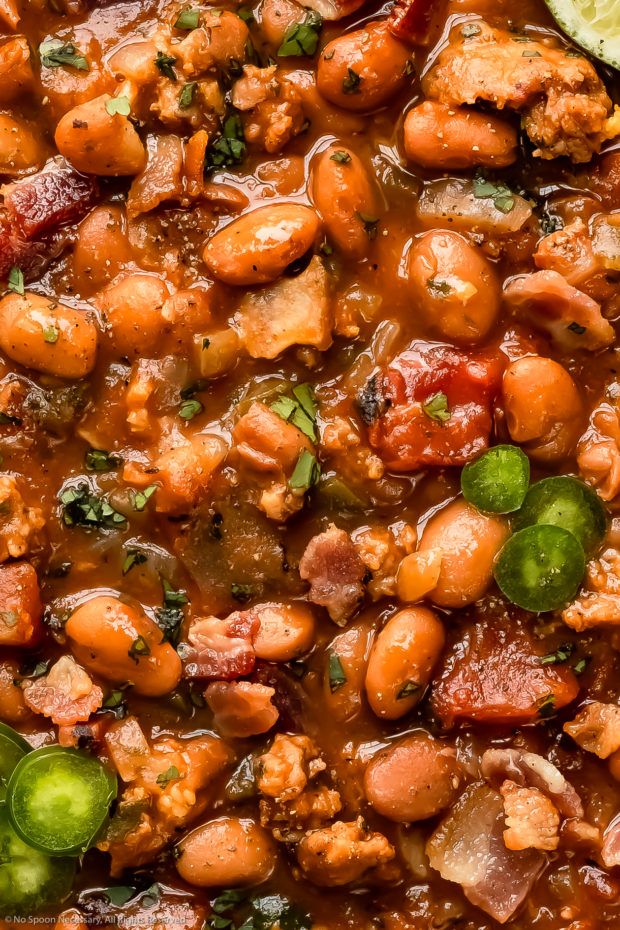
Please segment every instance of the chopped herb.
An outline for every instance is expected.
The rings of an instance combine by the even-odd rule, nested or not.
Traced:
[[[115,97],[107,101],[105,105],[107,113],[113,117],[114,115],[129,116],[131,112],[131,105],[128,97],[124,96],[118,96],[120,97]]]
[[[179,109],[187,109],[192,105],[197,87],[197,82],[189,82],[184,85],[179,96]]]
[[[250,755],[243,758],[232,773],[225,787],[225,792],[228,799],[233,801],[246,800],[255,796],[257,792],[256,780],[253,757]]]
[[[351,158],[350,154],[345,151],[341,150],[336,150],[330,157],[329,159],[341,164],[347,164],[351,162]]]
[[[357,215],[363,224],[366,234],[370,240],[374,240],[377,236],[379,219],[357,211]]]
[[[254,898],[250,903],[251,911],[250,916],[243,926],[248,930],[271,930],[277,926],[281,930],[310,930],[312,922],[308,914],[291,902],[287,898],[277,894]]]
[[[424,413],[431,419],[442,424],[450,420],[451,416],[449,408],[446,394],[442,392],[438,392],[430,397],[422,406]]]
[[[196,29],[199,25],[200,9],[192,8],[188,8],[181,12],[174,24],[174,28],[189,31]]]
[[[251,599],[255,592],[253,586],[249,584],[235,583],[231,583],[231,595],[237,602],[244,603]]]
[[[118,455],[109,452],[105,450],[90,448],[85,455],[85,466],[87,470],[97,472],[107,472],[112,471],[118,468],[122,462],[122,458]]]
[[[166,55],[163,51],[158,51],[154,62],[161,74],[173,81],[176,82],[177,79],[173,67],[177,60],[174,56]]]
[[[210,340],[207,336],[202,339],[202,349],[205,350],[209,348],[210,344]]]
[[[538,716],[544,719],[551,717],[555,713],[556,702],[555,695],[552,692],[539,702],[538,709]]]
[[[127,714],[127,704],[124,698],[123,690],[117,689],[110,692],[104,700],[101,709],[108,712],[112,712],[117,719],[123,719]]]
[[[220,167],[238,165],[242,163],[246,154],[246,146],[242,122],[237,114],[233,114],[224,121],[222,136],[209,147],[205,155],[205,171],[210,171]]]
[[[330,652],[329,655],[328,665],[329,671],[329,686],[332,693],[336,691],[346,683],[347,679],[340,657],[334,652]]]
[[[576,675],[581,675],[585,671],[591,660],[592,656],[585,656],[577,661],[573,666],[573,670]]]
[[[169,783],[182,777],[177,767],[172,764],[166,771],[159,774],[156,779],[156,784],[165,789]]]
[[[542,234],[546,236],[564,228],[564,222],[562,218],[556,214],[551,214],[547,208],[542,213],[540,222]]]
[[[242,6],[237,9],[237,14],[246,24],[250,24],[255,22],[255,17],[252,9],[246,6]]]
[[[487,180],[483,175],[479,174],[474,178],[473,185],[473,192],[476,199],[492,199],[496,209],[505,214],[511,212],[515,205],[515,198],[513,192],[502,182],[494,182]]]
[[[74,487],[68,488],[60,494],[60,501],[63,506],[63,521],[65,525],[70,527],[77,526],[88,528],[116,528],[127,522],[125,516],[114,509],[104,497],[97,496],[86,483],[81,483]]]
[[[0,425],[5,425],[22,426],[22,419],[18,417],[9,414],[5,412],[0,412]]]
[[[582,335],[586,333],[586,327],[577,323],[575,320],[568,325],[568,330],[578,335]]]
[[[133,567],[144,564],[149,560],[146,554],[140,550],[135,548],[127,549],[127,554],[122,565],[122,572],[123,576],[128,574]]]
[[[24,276],[22,271],[18,266],[14,266],[9,270],[8,281],[8,290],[23,296],[25,292],[24,283]]]
[[[203,404],[197,399],[193,398],[191,399],[184,400],[179,409],[179,416],[184,420],[189,421],[204,410]]]
[[[225,930],[233,925],[232,919],[223,916],[239,905],[245,898],[244,892],[232,889],[225,891],[214,900],[211,905],[212,914],[208,920],[206,926],[212,930]]]
[[[558,649],[554,652],[541,657],[540,661],[542,665],[552,665],[566,663],[575,650],[575,645],[572,643],[565,643],[558,647]]]
[[[400,688],[397,694],[397,701],[411,697],[420,691],[421,687],[419,683],[408,679]]]
[[[444,297],[448,296],[453,290],[452,286],[446,281],[435,276],[427,279],[427,287],[429,291],[437,296]]]
[[[304,449],[300,455],[288,483],[291,489],[307,490],[318,482],[320,475],[320,466],[315,456],[307,450]]]
[[[314,10],[309,10],[302,23],[292,23],[287,29],[277,53],[278,57],[288,57],[311,56],[315,54],[318,45],[319,37],[323,22],[322,16]]]
[[[293,424],[314,443],[317,439],[315,422],[317,407],[313,389],[311,385],[304,383],[293,388],[294,399],[282,394],[271,406],[271,410],[284,420]]]
[[[157,623],[163,634],[163,641],[176,645],[179,638],[180,628],[184,618],[183,608],[189,601],[187,594],[184,590],[174,588],[166,578],[161,579],[163,594],[163,605],[155,610],[155,616]]]
[[[55,344],[58,340],[60,332],[58,328],[51,324],[42,327],[44,341],[49,344]]]
[[[84,55],[71,43],[64,43],[57,39],[53,39],[41,43],[39,47],[39,52],[41,63],[44,67],[50,68],[67,67],[72,67],[76,69],[85,71],[89,70],[88,62]]]
[[[151,653],[150,646],[142,635],[139,635],[133,642],[127,654],[138,664],[140,656],[141,657],[149,656]]]
[[[159,486],[156,484],[152,484],[141,490],[132,492],[132,504],[135,511],[139,512],[143,512],[149,500],[157,490]]]
[[[313,387],[308,383],[303,383],[294,387],[292,392],[298,402],[310,419],[315,420],[318,408]]]
[[[481,33],[481,29],[479,25],[475,23],[469,23],[464,25],[461,31],[462,38],[470,38],[480,34]]]
[[[20,671],[20,680],[29,679],[33,680],[45,676],[48,672],[51,664],[51,660],[42,660],[21,666]]]
[[[331,256],[334,250],[327,240],[324,240],[319,247],[322,254],[326,256]]]
[[[347,76],[343,79],[342,86],[343,92],[346,94],[356,94],[360,92],[359,90],[362,79],[359,74],[349,67],[347,70]]]

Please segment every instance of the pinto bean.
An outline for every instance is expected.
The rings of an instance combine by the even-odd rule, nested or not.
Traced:
[[[35,135],[25,122],[4,114],[0,114],[0,173],[4,175],[19,175],[35,169],[41,165],[44,159],[44,150]]]
[[[250,285],[270,282],[279,277],[290,263],[300,258],[311,248],[319,233],[320,223],[317,214],[306,206],[290,203],[283,203],[272,206],[265,206],[242,216],[215,234],[205,247],[203,257],[208,269],[217,278],[231,285]]]
[[[23,691],[15,681],[19,681],[19,663],[11,659],[2,659],[0,663],[0,721],[6,722],[10,724],[17,724],[31,716],[31,712],[25,703]]]
[[[89,670],[107,680],[120,684],[129,681],[133,682],[135,693],[153,697],[170,693],[179,682],[182,670],[180,658],[172,646],[163,641],[161,630],[152,620],[135,608],[123,603],[116,597],[99,595],[78,607],[68,620],[65,628],[71,649],[77,660]]]
[[[260,659],[272,662],[286,662],[296,658],[309,650],[314,643],[315,622],[314,615],[308,606],[300,602],[287,604],[268,603],[256,606],[252,612],[258,616],[259,626],[253,642],[255,654]]]
[[[443,647],[445,638],[443,626],[436,614],[425,608],[417,607],[402,610],[392,616],[379,634],[370,654],[365,683],[368,700],[373,711],[380,717],[387,719],[397,719],[412,709],[422,697]]]
[[[112,343],[119,354],[128,357],[144,355],[155,348],[164,327],[162,308],[169,296],[166,284],[158,277],[148,274],[134,273],[114,282],[97,296],[96,303],[109,327]]]
[[[428,595],[429,599],[439,606],[448,607],[459,607],[472,603],[481,597],[491,583],[494,562],[509,533],[508,522],[502,517],[483,514],[460,498],[445,507],[428,522],[419,544],[419,551],[439,550],[441,554],[441,565],[437,585]]]
[[[225,816],[208,822],[191,832],[179,845],[176,866],[179,875],[190,884],[199,887],[233,887],[259,884],[269,878],[276,866],[276,848],[269,834],[253,820]]]
[[[321,95],[331,102],[349,110],[358,111],[372,110],[384,103],[402,87],[406,79],[410,52],[406,46],[392,36],[384,22],[373,22],[361,29],[336,38],[326,45],[320,55],[317,71],[317,87]]]
[[[261,32],[268,43],[276,49],[280,46],[289,27],[295,23],[303,21],[306,11],[302,5],[293,0],[263,0],[260,9]]]
[[[92,286],[101,286],[114,278],[131,259],[131,248],[127,234],[125,213],[121,207],[112,205],[102,205],[94,209],[79,225],[73,253],[73,268],[76,276]]]
[[[110,115],[105,106],[112,98],[107,93],[94,99],[74,107],[61,118],[55,131],[55,141],[58,149],[76,169],[85,173],[106,176],[131,176],[139,174],[146,165],[146,150],[133,125],[127,117],[117,113]]]
[[[84,377],[94,368],[97,348],[97,328],[86,313],[73,309],[44,296],[30,293],[23,295],[12,293],[0,300],[0,347],[12,360],[42,373],[72,379]]]
[[[469,244],[463,236],[452,232],[439,230],[426,233],[415,241],[409,256],[409,283],[415,306],[430,327],[442,337],[460,344],[471,344],[483,340],[495,322],[500,308],[500,285],[492,266],[479,250]]]
[[[511,125],[499,117],[470,110],[463,107],[453,107],[433,101],[426,101],[407,112],[404,124],[404,147],[407,158],[414,163],[433,169],[462,169],[481,166],[494,167],[505,167],[513,164],[517,157],[517,132]]]
[[[420,732],[397,741],[374,757],[365,772],[364,789],[368,801],[379,814],[397,822],[411,822],[426,819],[435,815],[450,805],[458,793],[461,772],[453,748],[425,733]]]
[[[323,681],[323,697],[329,716],[341,722],[348,722],[358,716],[362,709],[362,698],[367,665],[372,641],[372,633],[366,624],[360,624],[344,631],[333,639],[326,651],[325,666]]]
[[[528,455],[536,461],[551,462],[564,459],[571,455],[581,433],[584,419],[584,410],[578,387],[564,367],[551,359],[538,356],[530,356],[516,360],[507,367],[503,381],[503,399],[507,427],[512,439],[523,446]]]
[[[363,162],[352,150],[338,144],[334,144],[314,158],[311,165],[311,197],[323,219],[329,238],[342,252],[355,258],[361,258],[367,253],[370,243],[368,222],[377,220],[379,212],[378,197]]]

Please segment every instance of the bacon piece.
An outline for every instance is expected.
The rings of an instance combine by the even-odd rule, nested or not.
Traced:
[[[547,795],[561,814],[566,817],[584,818],[583,804],[576,791],[556,766],[537,754],[513,748],[492,748],[485,751],[481,760],[481,772],[495,787],[499,787],[506,779],[519,786],[534,788]]]
[[[439,5],[438,0],[397,0],[391,10],[387,20],[389,30],[397,39],[414,44],[426,44],[433,14]]]
[[[366,569],[349,535],[332,524],[326,531],[312,538],[306,548],[299,564],[299,571],[301,578],[310,582],[309,600],[326,608],[331,619],[339,626],[344,626],[359,606],[364,597],[365,591],[363,580],[366,574]]]
[[[183,149],[180,137],[170,134],[149,140],[148,151],[148,161],[143,171],[133,180],[127,199],[127,216],[133,218],[153,210],[161,203],[167,201],[178,201],[183,195],[182,181]]]
[[[603,837],[603,843],[601,851],[601,859],[606,868],[612,868],[620,865],[620,815],[617,815],[610,823],[605,830]]]
[[[4,204],[13,236],[30,240],[42,237],[63,224],[78,222],[95,203],[99,192],[97,180],[90,176],[84,176],[64,162],[52,161],[41,171],[21,181],[3,186]]]
[[[184,664],[184,678],[210,678],[224,680],[231,680],[250,674],[254,669],[256,657],[252,643],[253,636],[257,633],[259,625],[258,616],[248,612],[237,612],[224,619],[215,617],[199,618],[192,622],[187,635],[188,642],[183,644],[180,649]]]
[[[426,850],[431,866],[438,871],[444,879],[460,884],[467,899],[502,924],[509,920],[527,897],[545,863],[545,857],[537,850],[528,850],[517,853],[506,848],[503,838],[504,824],[504,810],[501,796],[486,785],[479,782],[468,787],[429,839]]]
[[[103,691],[93,683],[86,671],[69,656],[62,656],[51,668],[47,675],[37,679],[25,681],[22,686],[26,703],[34,712],[51,718],[53,723],[63,726],[69,726],[89,719],[90,715],[101,707],[103,700]]]
[[[503,834],[507,849],[519,851],[532,848],[548,851],[552,851],[558,848],[560,818],[556,808],[542,792],[535,788],[522,787],[507,779],[499,789],[503,799],[507,830]]]
[[[519,724],[531,722],[542,716],[552,714],[574,700],[580,688],[572,670],[562,666],[542,665],[533,641],[526,629],[515,621],[515,619],[471,626],[446,659],[443,672],[436,677],[431,699],[434,710],[446,726],[451,726],[455,720],[466,720],[491,724]]]
[[[464,465],[487,447],[492,424],[491,404],[499,389],[503,363],[498,356],[468,354],[446,345],[418,342],[395,358],[383,373],[368,382],[359,400],[363,418],[368,425],[370,443],[390,469],[397,471],[411,471],[427,465],[440,466]],[[439,412],[434,411],[433,402],[439,405]]]
[[[30,646],[38,637],[41,631],[42,608],[36,571],[28,562],[18,562],[0,566],[0,646]]]
[[[596,755],[602,759],[606,759],[620,748],[620,707],[615,704],[594,701],[583,708],[572,721],[567,722],[563,728],[581,748]]]
[[[246,681],[238,682],[228,682],[219,681],[210,683],[205,692],[205,698],[214,715],[214,725],[224,737],[244,738],[265,733],[275,724],[278,718],[278,712],[271,701],[275,693],[274,689],[260,684]]]

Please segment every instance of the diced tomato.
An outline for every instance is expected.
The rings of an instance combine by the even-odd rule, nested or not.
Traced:
[[[99,191],[96,179],[82,175],[66,164],[55,163],[26,179],[13,184],[6,185],[3,189],[5,207],[11,225],[24,237],[28,239],[38,238],[60,226],[80,220],[96,201]]]
[[[211,678],[223,680],[231,680],[247,675],[253,670],[256,659],[252,639],[258,630],[259,618],[251,612],[235,612],[225,619],[211,617],[198,619],[193,622],[188,632],[188,642],[183,644],[184,676],[188,678]]]
[[[378,415],[369,426],[370,442],[390,469],[397,471],[409,471],[428,465],[439,466],[464,465],[487,447],[492,424],[491,404],[500,387],[503,362],[499,355],[481,355],[468,354],[443,344],[415,343],[412,348],[398,356],[374,385],[377,395],[374,406]],[[363,413],[373,407],[372,401],[363,395],[361,402]],[[374,387],[370,381],[365,392]]]
[[[450,726],[456,721],[465,720],[491,724],[523,724],[550,716],[575,699],[579,690],[577,679],[570,669],[561,665],[543,665],[532,638],[524,626],[514,619],[503,619],[471,625],[446,660],[443,672],[437,676],[431,698],[433,709],[445,725]]]
[[[0,645],[17,646],[30,646],[38,637],[41,631],[42,606],[40,599],[38,580],[35,569],[26,561],[0,565]]]
[[[430,27],[431,17],[439,5],[438,0],[396,0],[387,20],[390,32],[398,39],[415,44],[423,44],[427,40]]]

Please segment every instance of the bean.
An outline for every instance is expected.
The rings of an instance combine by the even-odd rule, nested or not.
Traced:
[[[276,848],[269,834],[253,820],[224,816],[206,823],[193,831],[180,843],[176,867],[180,876],[191,885],[202,887],[231,887],[255,885],[267,880],[275,869],[276,861]]]
[[[457,795],[461,779],[461,772],[454,751],[443,742],[421,732],[397,741],[374,757],[365,771],[364,790],[368,801],[379,814],[397,822],[412,822],[432,817],[450,805]]]
[[[288,604],[269,603],[255,606],[252,611],[259,616],[259,628],[254,638],[253,645],[257,658],[271,662],[286,662],[296,658],[309,650],[314,643],[315,621],[311,608],[300,602]]]
[[[154,350],[164,328],[162,308],[169,296],[166,284],[157,276],[148,274],[134,273],[114,282],[97,296],[96,303],[109,327],[110,338],[116,351],[123,356],[140,356]]]
[[[132,681],[135,693],[153,697],[170,693],[179,682],[182,670],[179,656],[171,645],[163,641],[162,633],[158,626],[143,613],[111,596],[99,595],[79,606],[67,621],[65,629],[73,653],[78,661],[88,669],[103,678],[118,684]]]
[[[481,166],[492,167],[506,167],[514,163],[517,157],[517,132],[509,123],[499,117],[432,101],[426,101],[407,112],[404,124],[404,146],[406,155],[409,160],[430,169],[463,169]]]
[[[112,98],[107,93],[94,99],[74,107],[61,118],[55,131],[55,140],[58,150],[76,169],[85,173],[106,176],[131,176],[139,174],[146,165],[146,150],[133,125],[127,117],[117,113],[110,115],[105,106]]]
[[[441,554],[441,566],[436,587],[427,595],[435,604],[445,607],[460,607],[475,602],[485,593],[492,580],[494,562],[509,533],[508,522],[502,517],[483,514],[460,498],[445,507],[429,521],[420,540],[419,551],[439,550]]]
[[[85,281],[87,286],[101,286],[114,278],[131,259],[131,249],[127,233],[125,213],[121,206],[103,205],[94,209],[79,225],[73,253],[73,269],[76,276]]]
[[[204,249],[203,257],[208,269],[217,278],[231,285],[250,285],[270,282],[280,276],[289,264],[303,256],[312,246],[319,233],[320,222],[315,212],[306,206],[292,203],[283,203],[272,206],[262,207],[240,217],[214,235]]]
[[[373,22],[361,29],[336,38],[327,44],[320,55],[317,71],[317,87],[321,95],[331,102],[349,110],[358,111],[372,110],[384,103],[402,87],[406,79],[410,52],[406,46],[392,36],[384,22]]]
[[[339,250],[354,258],[362,258],[368,251],[379,214],[378,196],[362,161],[352,150],[338,144],[334,144],[314,158],[311,165],[311,198],[322,217],[330,240]]]
[[[94,323],[86,313],[73,309],[44,296],[30,293],[23,295],[12,293],[0,300],[0,347],[12,360],[42,373],[72,379],[85,377],[93,368],[96,360],[97,342],[97,330]]]
[[[333,639],[326,651],[323,681],[323,698],[328,715],[341,722],[349,722],[356,718],[362,710],[362,698],[369,654],[372,642],[372,631],[364,624],[350,628],[339,634]]]
[[[578,387],[564,367],[551,359],[538,356],[530,356],[519,359],[508,366],[503,378],[503,401],[507,427],[512,439],[523,446],[528,455],[536,461],[551,462],[564,459],[571,455],[581,434],[584,418],[584,410]]]
[[[410,291],[414,300],[414,306],[429,327],[441,337],[462,344],[476,343],[483,340],[497,319],[500,307],[500,284],[491,265],[478,249],[468,243],[462,235],[448,231],[432,231],[423,235],[415,241],[410,253],[408,266]]]
[[[7,175],[19,175],[41,166],[45,156],[42,146],[30,128],[23,122],[5,114],[0,114],[0,173]]]
[[[390,618],[379,634],[370,655],[365,682],[367,696],[371,707],[377,716],[387,719],[397,719],[412,709],[422,697],[444,644],[444,631],[442,623],[434,613],[426,608],[417,607],[402,610]]]
[[[12,724],[17,724],[31,716],[31,712],[25,704],[22,690],[16,682],[19,678],[19,663],[14,660],[7,659],[0,661],[0,720]]]
[[[260,9],[261,32],[268,43],[276,50],[281,44],[288,28],[295,23],[304,21],[305,11],[303,6],[293,0],[263,0]]]

